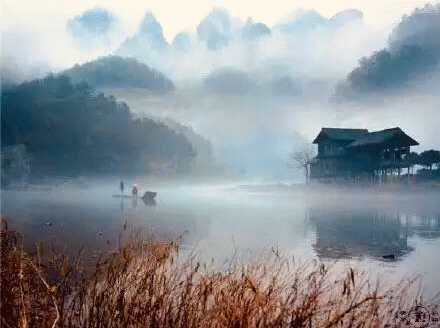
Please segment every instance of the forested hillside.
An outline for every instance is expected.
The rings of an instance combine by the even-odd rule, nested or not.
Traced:
[[[98,93],[86,83],[73,84],[67,76],[49,76],[45,78],[25,83],[2,92],[1,116],[1,146],[24,144],[32,160],[32,172],[78,173],[83,172],[141,172],[145,173],[153,171],[172,172],[184,171],[189,168],[195,153],[189,141],[182,135],[161,124],[149,119],[137,119],[133,117],[127,105],[116,101],[113,97]]]
[[[132,58],[125,58],[117,56],[108,56],[80,65],[76,65],[72,68],[61,73],[70,77],[74,83],[85,82],[96,88],[107,87],[128,87],[141,88],[156,92],[167,92],[173,90],[174,86],[173,82],[162,73]]]

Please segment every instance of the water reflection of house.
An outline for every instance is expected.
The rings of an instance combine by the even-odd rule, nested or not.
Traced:
[[[30,159],[25,146],[20,144],[21,145],[17,145],[9,146],[2,148],[1,155],[1,178],[2,184],[6,184],[14,180],[22,180],[28,177],[31,170]]]
[[[410,231],[410,235],[414,234],[424,239],[436,239],[440,238],[440,214],[431,216],[413,217],[409,218],[410,225],[411,227]]]
[[[313,142],[314,144],[318,144],[318,155],[311,164],[311,179],[317,180],[325,182],[335,180],[358,180],[362,178],[375,182],[385,181],[388,175],[400,174],[402,168],[410,166],[405,157],[410,153],[410,147],[419,143],[403,132],[399,127],[388,129],[379,131],[371,132],[365,129],[354,129],[322,128],[320,132]]]
[[[376,258],[381,258],[385,255],[393,254],[397,258],[413,250],[407,245],[408,229],[407,225],[403,223],[399,217],[388,216],[384,214],[371,211],[347,211],[326,209],[324,210],[315,209],[310,212],[310,219],[316,228],[316,240],[313,246],[318,256],[324,258],[342,258],[361,257],[366,256]]]

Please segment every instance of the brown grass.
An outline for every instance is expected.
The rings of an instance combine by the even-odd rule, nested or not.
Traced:
[[[162,243],[141,241],[131,242],[121,247],[98,262],[92,273],[85,273],[78,260],[70,260],[53,252],[43,252],[40,248],[32,255],[23,251],[20,235],[7,230],[6,225],[1,232],[1,327],[327,327],[385,327],[394,324],[394,317],[398,310],[406,309],[418,301],[409,283],[402,283],[387,289],[371,284],[365,275],[348,268],[344,274],[337,274],[321,263],[314,262],[300,263],[275,253],[258,263],[243,265],[237,263],[224,270],[216,270],[198,262],[192,257],[181,259],[176,243]]]

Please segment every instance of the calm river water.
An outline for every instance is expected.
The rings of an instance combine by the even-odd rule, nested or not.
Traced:
[[[147,227],[156,237],[168,239],[180,237],[184,249],[196,250],[203,259],[223,262],[235,254],[246,260],[268,250],[277,249],[303,259],[317,259],[330,262],[346,263],[382,276],[385,282],[421,274],[426,294],[431,294],[440,290],[440,199],[439,193],[393,194],[327,189],[311,193],[283,186],[241,185],[200,185],[155,183],[137,179],[142,191],[147,188],[158,192],[156,205],[111,196],[119,193],[119,181],[71,182],[37,186],[30,190],[4,190],[1,195],[2,215],[8,219],[9,227],[22,233],[27,247],[31,247],[36,242],[41,241],[73,251],[83,247],[96,253],[103,249],[116,246],[125,221],[131,227]],[[388,255],[393,255],[395,259],[383,259]]]

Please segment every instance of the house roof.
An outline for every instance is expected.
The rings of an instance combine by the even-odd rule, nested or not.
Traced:
[[[419,143],[410,137],[405,133],[398,127],[394,127],[396,128],[392,128],[374,132],[370,132],[366,134],[361,136],[348,145],[346,146],[349,148],[368,146],[376,144],[382,144],[388,142],[392,142],[394,141],[400,145],[405,145],[410,146],[419,145]]]
[[[360,129],[338,128],[322,128],[320,132],[313,142],[314,144],[318,143],[322,139],[326,138],[334,140],[345,141],[353,141],[368,133],[368,129]]]

